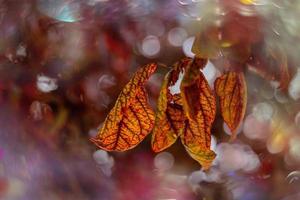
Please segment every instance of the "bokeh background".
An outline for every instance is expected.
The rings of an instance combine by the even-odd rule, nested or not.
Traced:
[[[0,199],[21,199],[72,200],[88,199],[111,200],[194,200],[198,199],[215,200],[300,200],[300,78],[299,63],[300,1],[296,0],[277,1],[265,0],[227,0],[235,12],[242,17],[238,24],[231,24],[232,35],[240,32],[239,27],[249,23],[248,19],[256,17],[267,22],[268,26],[261,27],[265,44],[279,44],[287,54],[292,67],[291,80],[286,91],[278,90],[278,82],[266,80],[249,70],[245,71],[248,87],[248,104],[245,119],[234,142],[229,142],[230,132],[218,114],[212,130],[212,149],[218,154],[211,169],[206,172],[202,171],[198,163],[189,157],[179,141],[164,152],[155,155],[150,148],[150,135],[135,149],[121,153],[106,152],[98,149],[88,140],[97,132],[120,92],[135,70],[147,63],[154,62],[171,67],[173,63],[186,56],[193,57],[191,49],[193,42],[203,23],[221,23],[227,14],[222,5],[222,1],[213,0],[6,0],[0,0]],[[162,67],[152,76],[147,85],[150,104],[155,109],[161,82],[168,69]],[[210,84],[221,74],[221,70],[209,62],[203,72]],[[251,36],[257,34],[257,28],[242,34]]]

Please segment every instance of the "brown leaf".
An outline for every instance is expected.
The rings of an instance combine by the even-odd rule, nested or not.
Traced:
[[[184,59],[174,65],[172,70],[166,75],[164,80],[162,86],[158,102],[155,124],[152,135],[152,147],[153,151],[158,152],[163,150],[167,148],[172,145],[183,130],[184,126],[184,122],[186,118],[183,109],[180,94],[172,94],[170,91],[170,87],[174,86],[182,73],[184,73],[185,66],[191,63],[191,59]]]
[[[197,160],[202,166],[205,169],[209,168],[215,156],[214,152],[210,150],[210,146],[211,136],[210,132],[211,126],[214,120],[216,110],[215,99],[211,90],[203,75],[200,71],[205,65],[207,61],[205,59],[195,58],[194,60],[188,59],[184,59],[174,65],[174,67],[166,76],[161,91],[158,103],[158,109],[152,137],[152,147],[155,152],[162,151],[174,143],[179,135],[187,151],[193,159]],[[180,87],[180,91],[178,94],[170,91],[171,87],[178,84],[178,80],[183,73],[184,75]]]
[[[148,104],[147,99],[147,95],[144,86],[145,82],[156,69],[156,64],[150,64],[138,70],[128,84],[124,88],[120,94],[117,100],[115,105],[110,112],[105,120],[102,129],[98,133],[96,137],[91,139],[97,146],[105,150],[110,151],[124,151],[132,148],[139,144],[149,133],[152,129],[154,124],[154,113]]]
[[[216,110],[216,101],[213,93],[210,88],[208,83],[200,70],[205,64],[207,60],[203,60],[203,62],[199,65],[191,65],[187,68],[181,84],[181,95],[183,103],[183,107],[187,117],[187,121],[185,123],[185,128],[181,136],[181,140],[190,156],[199,162],[202,166],[205,169],[209,168],[215,156],[214,152],[210,150],[211,136],[211,127],[213,122],[215,118]]]
[[[247,90],[244,75],[243,73],[233,72],[229,72],[224,74],[215,81],[215,92],[219,98],[221,113],[223,118],[225,122],[228,126],[232,133],[231,138],[233,140],[236,136],[236,130],[242,121],[244,117],[246,109],[247,99]]]
[[[212,27],[208,27],[208,28],[200,32],[196,37],[192,47],[192,52],[197,56],[201,58],[214,58],[218,57],[219,51],[220,51],[220,47],[219,42],[218,35],[220,32],[220,31],[217,27],[213,26]]]
[[[192,65],[187,67],[185,75],[182,81],[180,86],[181,94],[183,101],[183,105],[185,109],[186,113],[186,115],[190,118],[194,118],[197,114],[197,112],[201,110],[200,96],[203,94],[206,96],[210,96],[210,89],[208,84],[205,78],[200,70],[201,69],[206,65],[207,61],[206,59],[202,59],[198,58],[192,63]]]
[[[214,151],[210,150],[204,150],[198,146],[191,147],[191,146],[187,148],[186,149],[186,150],[191,157],[195,160],[201,164],[203,170],[205,170],[209,169],[211,165],[213,160],[215,159],[216,155]]]

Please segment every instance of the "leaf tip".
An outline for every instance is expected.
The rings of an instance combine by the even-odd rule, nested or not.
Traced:
[[[91,142],[99,148],[105,150],[109,150],[105,148],[100,144],[98,138],[97,140],[97,136],[89,138],[90,143]]]
[[[210,150],[198,150],[194,151],[193,149],[185,147],[189,155],[200,164],[203,170],[208,170],[211,166],[216,156],[216,153],[214,151]]]
[[[153,73],[155,72],[157,67],[157,63],[151,63],[146,66],[148,69],[148,73],[152,74]]]
[[[161,150],[161,149],[157,147],[152,145],[152,151],[156,153],[157,153],[163,150]]]

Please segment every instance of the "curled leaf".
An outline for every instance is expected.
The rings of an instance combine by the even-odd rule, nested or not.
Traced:
[[[190,59],[184,59],[174,65],[173,69],[165,77],[158,102],[158,108],[152,138],[152,148],[155,152],[164,150],[175,142],[178,136],[180,136],[182,142],[190,156],[201,164],[204,169],[209,168],[215,156],[214,152],[210,150],[211,135],[210,132],[211,126],[215,118],[216,108],[215,98],[204,76],[200,70],[204,67],[207,61],[206,59],[196,58],[194,60]]]
[[[198,119],[194,120],[190,119],[185,121],[185,128],[183,132],[180,136],[181,136],[181,140],[186,150],[193,159],[200,163],[203,169],[208,169],[211,165],[211,164],[215,157],[215,153],[211,150],[210,151],[211,135],[210,130],[211,124],[198,124],[204,121],[202,117],[198,117]]]
[[[124,151],[130,149],[134,147],[138,144],[149,134],[153,127],[154,123],[154,113],[148,104],[147,99],[147,95],[144,86],[145,82],[156,69],[156,64],[150,64],[138,70],[128,84],[124,88],[120,94],[117,100],[115,105],[110,112],[105,120],[102,129],[98,133],[96,137],[91,139],[97,146],[105,150],[110,151]]]
[[[210,88],[208,83],[204,76],[200,70],[205,64],[207,60],[203,60],[203,62],[199,65],[191,65],[187,68],[181,84],[181,95],[183,103],[183,107],[187,117],[187,121],[185,123],[185,128],[181,136],[181,140],[190,156],[199,162],[202,166],[205,169],[209,168],[215,156],[214,152],[210,150],[211,136],[211,130],[212,124],[215,118],[216,112],[216,101],[213,93]]]
[[[187,67],[185,75],[182,81],[180,86],[181,94],[183,101],[183,105],[185,109],[187,117],[190,118],[194,118],[201,109],[201,96],[206,97],[210,97],[212,93],[207,82],[205,78],[200,70],[201,69],[206,65],[207,61],[206,59],[202,59],[198,58],[198,59],[194,60],[193,65],[191,65]]]
[[[184,122],[186,118],[183,109],[180,94],[175,93],[179,86],[178,82],[184,71],[185,66],[191,63],[191,59],[184,59],[179,62],[175,64],[172,70],[166,75],[162,85],[160,95],[158,100],[157,111],[155,122],[152,135],[152,147],[153,151],[158,152],[163,150],[172,145],[176,140],[182,131],[184,127]]]
[[[198,161],[201,165],[203,170],[205,170],[209,169],[211,165],[213,160],[215,159],[216,155],[214,151],[210,150],[205,150],[198,148],[200,147],[194,146],[196,147],[192,147],[186,148],[186,150],[188,153],[194,160]]]
[[[225,122],[228,126],[232,133],[231,137],[233,140],[236,136],[236,130],[242,121],[244,117],[246,109],[247,99],[247,89],[245,79],[243,73],[235,72],[229,72],[224,74],[215,81],[215,92],[219,98],[221,113],[223,118]]]

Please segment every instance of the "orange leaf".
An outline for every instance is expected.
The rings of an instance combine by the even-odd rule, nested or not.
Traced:
[[[203,60],[203,62],[195,62],[187,68],[180,87],[181,89],[181,95],[183,103],[183,107],[187,117],[187,121],[185,123],[185,129],[181,135],[181,139],[187,151],[193,159],[197,160],[202,166],[205,169],[209,168],[215,156],[214,152],[210,150],[211,136],[211,127],[213,122],[215,118],[216,110],[216,101],[212,91],[211,90],[208,83],[200,70],[206,64],[206,60]]]
[[[128,84],[124,88],[120,94],[117,100],[115,105],[110,112],[105,120],[102,129],[98,133],[96,137],[91,139],[97,146],[105,150],[110,151],[124,151],[132,148],[139,144],[149,133],[152,130],[154,122],[154,113],[148,104],[147,99],[147,95],[144,86],[145,82],[156,69],[156,64],[150,64],[138,70]]]
[[[157,112],[156,116],[155,125],[153,129],[152,138],[152,147],[153,151],[158,152],[163,150],[167,148],[173,144],[182,131],[184,127],[184,122],[186,118],[184,114],[180,94],[172,94],[170,91],[170,87],[177,87],[174,86],[177,82],[181,74],[184,73],[184,69],[187,65],[191,63],[191,59],[184,59],[179,62],[175,64],[172,70],[165,76],[158,101]]]
[[[236,136],[236,130],[240,124],[244,117],[246,109],[247,99],[247,90],[245,80],[243,73],[235,72],[229,72],[224,74],[215,81],[215,90],[218,97],[219,95],[220,107],[222,116],[225,122],[231,130],[232,134],[231,138],[234,139]]]
[[[211,124],[204,124],[203,122],[204,122],[203,118],[199,117],[197,118],[199,119],[195,120],[190,119],[185,121],[185,128],[183,132],[180,136],[182,142],[185,147],[186,150],[193,159],[200,163],[203,168],[204,169],[208,169],[211,165],[211,164],[215,157],[215,153],[214,152],[210,150],[211,136],[210,130]],[[210,128],[208,128],[204,127],[206,126]]]
[[[200,70],[206,63],[206,59],[196,58],[194,60],[190,59],[184,59],[174,65],[173,69],[167,74],[163,83],[158,103],[158,109],[152,137],[152,149],[156,152],[164,150],[175,142],[179,135],[187,151],[193,159],[197,160],[202,166],[205,169],[209,168],[215,156],[214,152],[210,150],[210,144],[211,136],[210,131],[212,123],[213,123],[216,111],[215,99],[211,90],[210,89],[208,84]],[[183,78],[180,87],[180,91],[174,92],[172,87],[179,87],[178,81],[183,73]]]
[[[210,150],[204,150],[197,146],[193,146],[195,147],[186,147],[186,150],[191,157],[195,160],[201,164],[203,170],[205,170],[209,169],[211,165],[213,160],[215,159],[216,155],[214,151]]]
[[[211,91],[207,82],[205,78],[200,70],[201,69],[206,65],[207,61],[206,59],[196,58],[192,64],[193,65],[191,65],[187,67],[185,75],[180,85],[181,95],[183,99],[183,105],[185,109],[187,117],[190,118],[195,118],[197,114],[201,109],[202,104],[201,103],[201,97],[202,95],[205,99],[207,97],[211,97],[212,92]],[[208,108],[210,111],[214,109],[212,108]],[[215,114],[215,110],[212,114],[214,116]],[[210,106],[210,102],[208,102],[209,107]]]

